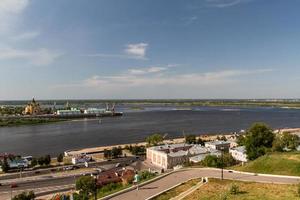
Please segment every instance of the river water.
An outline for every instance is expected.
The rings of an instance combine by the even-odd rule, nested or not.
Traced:
[[[66,150],[106,145],[128,143],[144,141],[145,137],[154,133],[167,133],[170,138],[182,136],[183,132],[196,134],[219,133],[226,133],[239,131],[242,129],[247,129],[253,122],[264,122],[268,124],[273,128],[300,127],[300,110],[292,109],[266,108],[233,108],[195,107],[187,109],[178,109],[170,107],[146,107],[145,109],[134,111],[123,108],[120,109],[126,112],[122,117],[104,118],[100,121],[94,119],[71,121],[49,124],[30,126],[8,127],[0,128],[0,154],[6,152],[24,155],[33,155],[35,156],[48,154],[55,155]]]

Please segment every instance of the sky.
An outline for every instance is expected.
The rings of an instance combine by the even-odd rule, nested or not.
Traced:
[[[87,0],[0,0],[0,100],[25,100],[33,98],[40,99],[165,99],[182,98],[204,99],[283,98],[300,98],[300,0]]]

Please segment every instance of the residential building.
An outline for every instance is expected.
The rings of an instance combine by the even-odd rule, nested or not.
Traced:
[[[229,141],[216,140],[218,141],[205,142],[205,147],[206,147],[217,150],[222,151],[220,150],[227,152],[228,152],[231,144]]]
[[[240,146],[229,150],[229,152],[235,160],[243,162],[247,162],[248,161],[246,151],[245,146]]]
[[[89,156],[85,155],[80,155],[72,157],[72,164],[76,165],[76,164],[88,162],[92,160],[93,159]]]

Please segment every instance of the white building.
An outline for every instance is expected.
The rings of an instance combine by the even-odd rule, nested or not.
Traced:
[[[81,113],[81,111],[75,108],[71,108],[71,110],[57,110],[56,114],[62,116],[67,116],[80,115]]]
[[[86,109],[84,110],[84,114],[101,114],[106,113],[106,109],[91,108]]]
[[[202,160],[208,155],[216,154],[219,152],[216,150],[212,149],[198,145],[197,145],[181,143],[179,144],[173,144],[167,145],[169,144],[147,148],[146,155],[147,160],[154,165],[165,169],[169,169],[175,167],[175,166],[184,164],[186,162],[190,161],[194,162],[198,162]],[[200,156],[201,154],[201,158],[195,156]]]
[[[223,141],[219,140],[217,141],[205,142],[205,147],[206,147],[217,150],[221,150],[229,152],[227,151],[229,150],[231,143],[228,141]]]
[[[93,159],[89,156],[85,155],[79,155],[81,156],[76,156],[72,157],[72,164],[76,165],[76,164],[88,162],[92,160]]]
[[[243,162],[247,162],[248,161],[246,151],[245,146],[240,146],[229,150],[229,152],[235,160]]]

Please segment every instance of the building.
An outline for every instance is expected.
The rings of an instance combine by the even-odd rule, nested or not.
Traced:
[[[41,109],[39,103],[36,102],[34,98],[33,98],[31,102],[29,103],[28,103],[23,112],[23,114],[28,115],[37,115],[41,114]]]
[[[82,114],[80,110],[75,108],[71,108],[70,110],[57,110],[56,114],[60,116],[69,116],[80,115]]]
[[[119,170],[111,169],[113,170],[104,171],[104,172],[99,174],[96,178],[97,178],[97,186],[99,187],[112,183],[122,183],[124,184],[131,183],[133,180],[135,173],[133,170],[124,168]]]
[[[183,143],[178,143],[180,144],[166,144],[164,145],[147,148],[146,155],[147,161],[156,166],[165,169],[169,169],[174,167],[178,165],[181,165],[185,163],[190,161],[194,162],[198,162],[205,158],[208,155],[216,154],[219,152],[218,151],[210,148],[204,147],[200,145],[187,144]],[[198,159],[194,156],[198,156],[201,155],[201,159],[197,160]]]
[[[227,152],[228,152],[231,144],[229,141],[225,141],[219,140],[218,141],[214,141],[208,142],[205,143],[205,147],[206,147],[217,150],[222,151],[220,150]]]
[[[93,159],[89,156],[85,155],[80,155],[72,157],[72,164],[76,165],[76,164],[88,162],[92,160]]]
[[[236,147],[229,150],[229,152],[235,160],[243,162],[247,162],[248,161],[246,151],[245,146],[238,146],[240,147]]]
[[[87,108],[89,109],[84,110],[84,114],[97,114],[95,115],[100,114],[106,113],[107,110],[105,109],[91,108]]]

